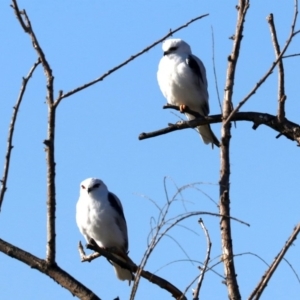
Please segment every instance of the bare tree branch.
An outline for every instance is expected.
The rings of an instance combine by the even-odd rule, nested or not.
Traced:
[[[47,140],[43,141],[46,146],[47,174],[47,187],[48,191],[47,200],[47,248],[46,255],[48,263],[51,264],[55,263],[56,241],[55,219],[56,217],[56,199],[55,182],[56,166],[54,154],[54,146],[55,128],[55,124],[56,110],[54,106],[49,104],[48,107],[48,133]]]
[[[264,125],[269,127],[283,135],[290,140],[295,141],[300,145],[300,125],[292,122],[287,119],[285,119],[283,123],[279,122],[277,117],[273,115],[265,113],[255,112],[239,112],[232,117],[232,121],[246,121],[253,122],[253,129],[257,129],[260,125]],[[186,129],[190,128],[194,128],[200,125],[218,123],[222,122],[222,115],[212,115],[204,117],[200,116],[196,113],[190,110],[188,110],[190,114],[194,115],[196,119],[184,121],[181,121],[175,124],[171,124],[167,127],[156,131],[145,133],[141,133],[137,139],[142,140],[162,135],[167,134],[174,131]],[[178,110],[180,109],[177,106],[167,105],[163,107]],[[187,106],[185,111],[187,111]]]
[[[40,59],[38,59],[36,63],[32,66],[27,76],[22,80],[22,84],[18,98],[14,107],[13,108],[13,112],[12,117],[9,128],[8,138],[7,145],[7,149],[5,157],[4,169],[3,176],[1,180],[0,201],[0,212],[4,198],[4,195],[7,189],[7,182],[9,170],[10,162],[11,155],[13,147],[12,143],[15,126],[16,120],[20,105],[23,99],[23,96],[25,92],[27,85],[27,84],[36,68],[40,63]]]
[[[121,68],[122,67],[151,49],[166,39],[182,29],[187,27],[192,23],[205,17],[209,15],[207,14],[196,17],[185,24],[180,26],[174,30],[170,30],[168,34],[167,34],[144,49],[137,53],[133,55],[122,63],[111,69],[102,75],[98,78],[81,86],[74,89],[68,92],[64,93],[61,91],[54,105],[57,106],[60,102],[61,100],[70,96],[82,90],[91,86],[96,83],[105,79],[105,78]]]
[[[212,26],[211,25],[212,42],[212,52],[213,70],[214,75],[215,87],[216,91],[219,105],[220,109],[221,114],[222,112],[222,107],[220,97],[218,84],[216,72],[215,57],[215,46],[214,31]]]
[[[294,54],[282,56],[282,58],[288,58],[298,56],[300,56],[300,53],[296,53],[298,54]]]
[[[263,258],[256,254],[251,252],[245,252],[243,253],[235,254],[234,256],[236,257],[246,255],[251,255],[256,257],[263,262],[265,262],[263,263],[269,267],[269,265]],[[294,274],[296,278],[300,285],[300,278],[296,271],[293,267],[292,265],[287,259],[283,258],[283,259],[288,265]]]
[[[232,102],[233,89],[235,80],[235,73],[239,55],[243,33],[245,19],[249,5],[249,0],[239,0],[236,8],[238,11],[235,35],[233,41],[233,49],[231,54],[228,59],[227,74],[226,76],[225,91],[223,102],[223,113],[222,111],[223,122],[221,131],[220,164],[220,178],[219,183],[220,187],[219,194],[220,198],[219,207],[220,214],[223,215],[230,216],[230,150],[231,128],[231,123],[226,122],[232,110],[233,105]],[[220,225],[222,249],[222,259],[224,266],[224,272],[226,279],[226,283],[229,300],[239,300],[241,297],[235,271],[231,230],[230,218],[221,218]]]
[[[166,280],[156,275],[144,270],[140,270],[140,269],[128,256],[128,258],[127,262],[122,261],[111,253],[115,253],[113,248],[109,250],[111,251],[108,251],[100,247],[93,241],[92,244],[88,244],[87,247],[90,249],[95,251],[99,253],[103,256],[119,265],[123,268],[130,270],[132,272],[140,272],[142,277],[164,289],[170,293],[176,299],[180,299],[187,300],[185,296],[182,299],[182,292],[169,282]]]
[[[203,264],[203,263],[197,260],[184,259],[180,259],[180,260],[173,261],[166,264],[157,269],[154,273],[156,273],[166,267],[172,264],[182,262],[193,262],[199,264]],[[224,280],[225,278],[225,277],[213,269],[215,266],[215,265],[211,267],[208,266],[206,270],[206,272],[210,271],[214,273],[216,275]],[[195,282],[199,277],[199,275],[192,281]],[[218,262],[219,265],[222,262]],[[184,293],[185,295],[186,291],[186,289]],[[219,254],[218,259],[220,256]],[[190,284],[189,287],[191,286]]]
[[[167,219],[167,217],[170,207],[176,200],[178,195],[186,188],[192,185],[187,185],[180,188],[177,187],[176,193],[170,198],[166,187],[166,182],[167,176],[164,180],[164,185],[166,197],[166,204],[160,209],[159,207],[159,215],[158,220],[155,227],[151,229],[152,239],[150,243],[149,243],[136,274],[131,294],[130,299],[133,300],[138,287],[139,281],[142,275],[141,273],[145,266],[150,256],[158,244],[168,233],[172,228],[180,223],[186,219],[193,216],[204,215],[209,215],[213,216],[220,217],[220,214],[209,212],[200,211],[192,212],[187,212],[183,214],[180,214],[172,218]],[[250,226],[249,224],[242,221],[233,217],[223,215],[222,217],[227,218],[231,218],[245,225]],[[181,296],[182,297],[184,296],[185,292]]]
[[[285,93],[284,80],[285,76],[284,75],[284,69],[283,62],[282,58],[281,58],[278,63],[278,113],[277,118],[278,116],[278,120],[281,124],[284,120],[285,116],[285,103],[286,97]],[[277,35],[275,27],[273,14],[270,14],[267,18],[270,28],[273,45],[275,52],[275,56],[277,59],[280,54],[280,47],[278,42]]]
[[[298,0],[295,0],[295,6],[294,15],[291,27],[291,31],[287,41],[283,49],[280,54],[277,58],[272,64],[270,68],[264,76],[258,81],[254,87],[242,101],[240,101],[236,107],[230,114],[227,118],[225,124],[226,124],[231,121],[234,114],[239,111],[240,108],[247,102],[249,98],[255,94],[258,89],[263,83],[272,73],[274,69],[278,63],[281,59],[288,48],[294,36],[300,32],[299,30],[295,32],[295,27],[297,19],[298,11]]]
[[[235,79],[235,72],[243,35],[243,28],[250,0],[239,0],[237,8],[238,14],[232,52],[228,59],[228,64],[222,115],[203,117],[193,111],[189,112],[197,118],[194,120],[181,122],[155,132],[141,134],[139,139],[149,138],[170,132],[187,128],[193,128],[199,125],[222,122],[220,185],[220,196],[219,213],[201,212],[191,212],[167,219],[169,208],[174,198],[170,200],[166,190],[167,204],[160,211],[158,219],[151,231],[152,239],[139,267],[128,256],[125,263],[114,255],[114,248],[109,251],[98,247],[96,243],[87,246],[96,252],[87,256],[80,242],[79,251],[82,262],[90,261],[102,255],[108,259],[137,274],[131,296],[133,300],[141,276],[166,290],[176,299],[186,299],[185,294],[164,279],[144,270],[147,260],[154,249],[164,236],[169,236],[167,232],[184,220],[194,215],[207,214],[221,218],[220,224],[222,247],[222,262],[224,263],[225,275],[229,298],[236,300],[241,298],[235,272],[234,259],[231,231],[231,219],[238,221],[249,226],[249,224],[230,216],[230,157],[231,121],[250,121],[254,123],[254,129],[263,124],[277,131],[288,138],[297,141],[300,146],[300,126],[285,119],[285,109],[284,105],[286,98],[284,87],[284,72],[282,59],[300,54],[283,55],[289,46],[293,38],[300,30],[295,31],[295,27],[298,13],[298,0],[295,0],[295,12],[290,35],[281,53],[277,39],[272,13],[268,19],[272,35],[276,58],[268,72],[264,75],[246,97],[233,109],[232,98]],[[49,64],[32,28],[31,23],[25,10],[20,11],[16,0],[12,0],[12,7],[21,26],[30,37],[38,59],[23,82],[18,100],[14,110],[8,136],[8,145],[0,194],[0,211],[6,189],[10,159],[12,150],[12,139],[18,111],[27,83],[38,64],[42,64],[46,79],[46,84],[48,111],[48,128],[47,139],[43,142],[46,146],[47,172],[47,248],[46,259],[41,259],[0,239],[0,251],[27,264],[52,278],[62,286],[81,299],[87,300],[91,299],[95,300],[100,299],[95,294],[59,267],[56,263],[56,243],[55,220],[56,204],[55,181],[55,159],[54,152],[56,109],[62,100],[97,83],[151,49],[159,43],[176,32],[207,15],[200,16],[177,28],[144,49],[108,71],[98,78],[74,89],[66,93],[59,91],[56,101],[54,98],[54,76]],[[269,76],[277,64],[279,70],[278,113],[277,117],[267,114],[251,112],[238,113],[241,106],[250,98]],[[293,233],[264,276],[252,294],[249,299],[259,299],[269,280],[288,249],[297,236],[300,230],[300,224],[298,224]],[[206,235],[208,245],[206,258],[198,279],[197,287],[194,293],[194,299],[199,299],[199,293],[205,272],[209,270],[211,242],[206,229],[201,219],[200,223]],[[215,82],[217,87],[217,80],[215,74]],[[180,188],[176,194],[180,193]]]
[[[239,219],[231,216],[226,215],[222,215],[218,213],[209,212],[203,211],[196,211],[192,212],[188,212],[183,214],[181,214],[175,217],[168,219],[168,224],[170,221],[177,220],[173,223],[161,234],[159,239],[161,239],[163,235],[167,232],[173,227],[182,221],[193,216],[204,215],[208,215],[223,218],[228,218],[235,221],[240,223],[246,226],[250,227],[250,224]]]
[[[300,231],[300,222],[294,229],[290,237],[289,238],[286,242],[284,246],[279,253],[275,258],[273,262],[265,273],[261,280],[258,284],[257,286],[251,294],[248,299],[250,300],[255,299],[255,300],[259,299],[268,283],[279,264],[284,257],[284,256],[292,244],[296,239]]]
[[[165,177],[164,180],[164,189],[166,197],[167,202],[166,204],[160,211],[157,223],[159,224],[151,231],[152,234],[154,230],[155,231],[152,237],[152,239],[147,248],[140,263],[138,271],[136,274],[133,286],[130,297],[130,300],[133,300],[136,294],[140,280],[140,278],[142,275],[142,271],[144,268],[151,254],[154,250],[156,246],[159,239],[160,230],[164,225],[166,217],[168,213],[170,207],[173,202],[174,197],[170,201],[166,185],[166,181],[167,177]],[[180,192],[180,189],[177,188],[177,192],[181,193]],[[182,294],[180,299],[184,299],[181,297],[186,297]]]
[[[16,259],[26,264],[30,267],[37,270],[46,275],[50,277],[60,285],[68,290],[74,295],[83,300],[102,300],[90,290],[58,266],[56,264],[50,265],[44,260],[40,259],[33,255],[17,247],[12,245],[1,239],[0,240],[0,251],[11,257]]]
[[[287,259],[283,258],[283,259],[288,265],[289,266],[296,277],[296,278],[300,284],[300,278],[298,274],[292,265]]]
[[[37,54],[37,55],[40,59],[43,66],[47,81],[49,81],[47,83],[49,86],[49,92],[53,91],[54,90],[50,88],[53,84],[53,80],[52,71],[43,51],[39,44],[39,43],[32,28],[31,23],[27,15],[25,10],[20,11],[16,0],[12,0],[12,4],[11,7],[12,7],[17,18],[25,32],[31,37],[32,45],[35,50],[36,50]],[[48,101],[52,100],[53,103],[53,94],[49,97]]]
[[[203,221],[200,217],[199,221],[198,221],[202,228],[205,234],[207,242],[207,252],[204,264],[202,268],[201,267],[201,272],[199,277],[197,286],[194,292],[193,293],[193,300],[199,300],[199,294],[204,277],[205,274],[208,266],[208,263],[210,259],[211,245],[212,245],[208,231],[205,226]]]
[[[54,141],[55,133],[55,118],[56,112],[53,100],[53,95],[54,85],[53,87],[54,78],[52,71],[43,51],[37,39],[25,10],[20,11],[16,0],[12,0],[12,7],[21,25],[27,34],[28,33],[32,41],[33,48],[35,49],[43,67],[46,79],[47,100],[48,108],[48,129],[47,140],[43,141],[46,146],[47,174],[47,192],[48,196],[47,203],[47,243],[46,252],[47,262],[50,264],[55,264],[56,246],[55,217],[56,208],[55,175]]]

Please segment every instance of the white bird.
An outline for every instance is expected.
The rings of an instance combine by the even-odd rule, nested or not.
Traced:
[[[81,182],[80,191],[80,196],[76,208],[76,221],[80,231],[83,235],[88,243],[93,238],[99,247],[106,248],[114,248],[126,257],[128,252],[128,241],[127,226],[121,202],[116,195],[108,191],[107,186],[99,179],[93,178],[89,178]],[[121,267],[115,263],[111,262],[114,267],[116,275],[120,280],[128,280],[130,285],[131,280],[134,278],[132,273],[128,270]],[[125,259],[118,255],[113,254],[119,259],[125,262]]]
[[[169,39],[164,41],[162,47],[164,54],[159,63],[157,75],[158,83],[161,91],[169,104],[175,105],[179,106],[181,112],[186,105],[192,110],[203,116],[207,116],[209,113],[209,108],[206,72],[205,68],[201,60],[196,56],[192,54],[190,46],[184,41],[180,39]],[[218,140],[212,131],[209,124],[198,126],[197,128],[205,144],[209,144],[210,143],[219,147],[220,145]],[[195,118],[195,117],[187,113],[186,114],[187,118],[190,120]]]

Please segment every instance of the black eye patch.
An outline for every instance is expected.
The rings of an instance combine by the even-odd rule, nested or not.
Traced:
[[[100,187],[100,183],[98,183],[94,185],[93,188],[97,188]]]
[[[169,48],[169,51],[173,51],[177,50],[177,47],[173,47]]]

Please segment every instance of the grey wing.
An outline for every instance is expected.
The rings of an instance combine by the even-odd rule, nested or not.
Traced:
[[[197,86],[201,91],[201,92],[205,94],[207,100],[203,106],[202,107],[204,115],[208,115],[209,113],[208,94],[207,87],[208,87],[205,68],[202,62],[198,57],[191,54],[187,57],[186,62],[188,66],[189,66],[195,77],[195,83]]]
[[[122,205],[118,197],[114,194],[110,192],[108,194],[108,199],[110,204],[116,211],[117,212],[117,216],[115,220],[123,235],[124,239],[124,244],[123,246],[126,253],[128,250],[129,245],[128,244],[128,237],[126,220],[124,214]]]

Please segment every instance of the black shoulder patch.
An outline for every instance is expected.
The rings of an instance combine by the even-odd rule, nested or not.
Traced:
[[[187,59],[186,60],[187,64],[192,70],[200,79],[202,82],[203,83],[204,83],[200,68],[197,62],[193,57],[192,55],[189,55]]]
[[[108,199],[110,203],[111,206],[117,211],[120,216],[125,220],[125,217],[123,211],[118,202],[116,199],[116,197],[113,193],[109,192],[108,193]]]

